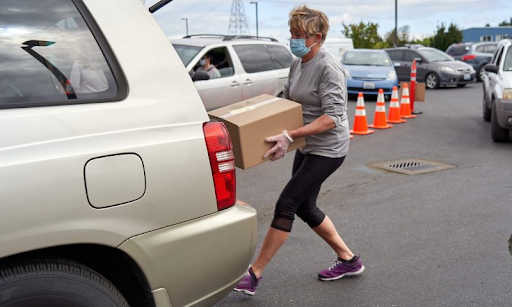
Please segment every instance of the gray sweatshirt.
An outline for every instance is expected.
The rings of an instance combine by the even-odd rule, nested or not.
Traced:
[[[313,135],[306,137],[306,146],[300,149],[301,153],[306,154],[313,154],[331,158],[337,158],[345,156],[348,152],[350,136],[349,129],[349,124],[347,114],[347,91],[345,73],[338,62],[327,52],[320,50],[313,59],[303,64],[300,58],[295,59],[290,68],[289,77],[287,82],[284,87],[284,97],[291,100],[302,104],[302,108],[304,123],[306,125],[323,115],[329,116],[336,123],[336,127],[323,133]]]

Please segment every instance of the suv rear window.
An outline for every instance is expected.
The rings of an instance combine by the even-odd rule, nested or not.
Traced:
[[[469,52],[470,48],[469,45],[457,45],[450,47],[447,51],[448,54],[453,56],[457,56],[464,55]]]
[[[275,69],[273,61],[266,47],[262,44],[251,44],[247,45],[232,45],[238,55],[241,61],[245,71],[248,73],[254,73],[272,70]]]
[[[48,1],[32,0],[3,0],[0,12],[0,108],[30,106],[69,104],[102,101],[113,98],[118,94],[118,88],[112,72],[98,44],[81,14],[71,0],[52,0]]]

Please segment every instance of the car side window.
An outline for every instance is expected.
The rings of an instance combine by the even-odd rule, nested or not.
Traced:
[[[503,71],[512,71],[512,48],[510,45],[507,51],[505,58],[503,67]]]
[[[496,51],[497,47],[496,45],[486,45],[485,47],[485,51],[483,52],[492,54]]]
[[[77,8],[71,0],[54,0],[50,7],[47,2],[36,0],[26,1],[2,1],[2,9],[0,13],[0,108],[72,104],[113,100],[118,93],[118,85],[103,53],[88,25]]]
[[[504,47],[501,47],[498,52],[497,51],[496,58],[494,59],[494,63],[499,69],[501,58],[502,58],[502,54],[504,49]]]
[[[397,50],[393,50],[388,52],[389,55],[393,62],[394,61],[402,61],[402,59],[403,51]]]
[[[475,50],[476,52],[483,53],[488,52],[486,51],[487,49],[487,45],[480,45],[476,47]]]
[[[205,55],[210,56],[211,60],[212,69],[217,69],[221,76],[216,78],[221,78],[233,76],[235,73],[234,68],[228,49],[225,47],[217,47],[219,48],[214,48],[207,51]],[[201,67],[200,62],[197,62],[194,67],[194,71],[196,71]],[[208,74],[212,75],[211,73]]]
[[[403,51],[405,52],[404,57],[404,61],[407,62],[414,62],[412,61],[416,58],[421,58],[421,56],[415,52],[411,51]]]
[[[274,70],[274,63],[269,53],[266,48],[264,44],[251,44],[247,45],[232,45],[241,61],[244,69],[247,73],[254,73],[272,70]]]
[[[269,52],[274,63],[274,65],[275,69],[279,69],[288,68],[290,67],[292,62],[293,62],[293,57],[290,53],[285,47],[276,45],[267,45],[267,48]]]

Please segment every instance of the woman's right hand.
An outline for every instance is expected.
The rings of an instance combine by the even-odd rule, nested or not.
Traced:
[[[264,157],[265,159],[269,157],[269,156],[273,154],[272,158],[270,159],[273,161],[277,160],[283,157],[286,153],[290,144],[294,141],[293,140],[288,134],[286,130],[283,131],[283,132],[277,135],[272,136],[265,139],[265,142],[271,143],[275,142],[276,144],[269,150],[265,153]]]

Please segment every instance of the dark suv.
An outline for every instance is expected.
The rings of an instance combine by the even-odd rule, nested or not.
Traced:
[[[426,87],[430,89],[442,86],[453,86],[464,87],[466,84],[474,82],[475,76],[475,70],[469,65],[463,62],[454,60],[452,57],[437,49],[424,47],[413,49],[400,47],[396,48],[386,49],[394,64],[397,75],[400,82],[404,82],[410,81],[411,66],[414,59],[417,63],[417,82],[426,82]]]
[[[446,51],[447,54],[451,55],[454,59],[463,61],[471,65],[477,73],[476,76],[478,81],[482,81],[482,77],[484,73],[484,66],[489,63],[497,47],[497,42],[472,42],[470,43],[466,43],[452,44]]]

